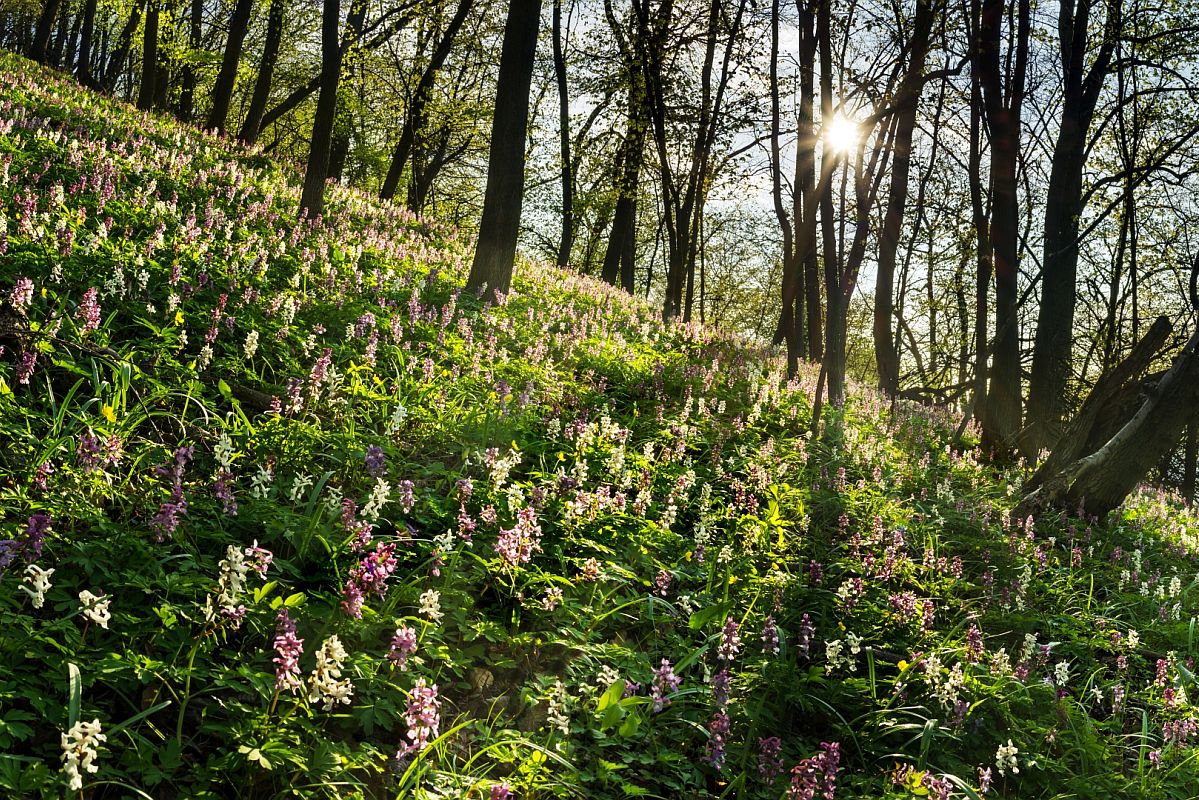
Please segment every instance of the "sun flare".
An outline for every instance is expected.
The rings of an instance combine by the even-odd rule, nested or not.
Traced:
[[[851,151],[857,146],[861,133],[859,124],[851,118],[838,114],[826,125],[824,133],[824,141],[831,150],[837,153],[845,153]]]

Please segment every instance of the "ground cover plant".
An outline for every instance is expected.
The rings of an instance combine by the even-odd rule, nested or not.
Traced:
[[[1194,666],[1198,519],[1173,499],[1146,488],[1106,522],[1062,516],[1012,519],[1023,468],[986,465],[971,430],[955,441],[956,418],[857,388],[812,431],[813,370],[787,382],[778,354],[698,326],[662,325],[654,308],[608,287],[546,266],[521,264],[511,293],[494,303],[461,291],[469,249],[453,230],[350,190],[331,188],[323,218],[297,220],[298,176],[257,153],[105,99],[12,56],[0,66],[0,794],[13,797],[931,798],[1195,797]]]

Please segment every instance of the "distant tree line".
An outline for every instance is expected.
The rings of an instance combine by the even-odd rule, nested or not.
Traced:
[[[821,364],[818,401],[841,403],[848,375],[873,381],[887,396],[954,404],[980,427],[987,451],[1033,459],[1078,435],[1080,409],[1102,421],[1104,434],[1116,435],[1152,399],[1161,429],[1147,468],[1195,496],[1199,401],[1168,395],[1170,369],[1186,359],[1196,313],[1186,290],[1198,231],[1199,2],[1139,0],[899,0],[770,0],[550,0],[346,0],[4,0],[0,5],[0,38],[7,47],[147,110],[163,111],[305,166],[300,214],[320,215],[328,180],[347,183],[478,233],[469,287],[480,292],[508,292],[517,248],[654,299],[667,319],[712,321],[783,345],[792,375],[805,360]],[[1144,356],[1160,316],[1175,330]],[[1111,394],[1084,404],[1094,387]]]

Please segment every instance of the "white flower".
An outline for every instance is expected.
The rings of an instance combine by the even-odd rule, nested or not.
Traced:
[[[565,736],[570,734],[570,720],[567,708],[568,697],[565,687],[561,681],[556,681],[548,699],[547,722],[558,730]]]
[[[360,515],[364,520],[374,523],[378,519],[384,506],[388,501],[391,491],[391,486],[383,477],[377,479],[367,503],[361,508]]]
[[[89,620],[106,629],[111,618],[110,607],[111,598],[103,595],[99,596],[95,595],[89,590],[82,590],[78,596],[82,606],[82,613]]]
[[[1131,649],[1135,649],[1139,644],[1140,637],[1138,632],[1134,629],[1130,629],[1127,634],[1126,638],[1126,642],[1130,650]]]
[[[305,494],[309,488],[313,485],[314,479],[310,476],[301,474],[297,474],[294,479],[291,491],[289,497],[292,502],[297,502],[301,495]]]
[[[387,434],[392,435],[399,431],[408,414],[408,410],[401,404],[397,404],[389,419],[387,427]]]
[[[1055,676],[1055,681],[1057,686],[1061,687],[1065,686],[1069,678],[1069,664],[1063,661],[1057,663],[1054,668]]]
[[[61,735],[62,758],[64,762],[63,768],[69,779],[69,788],[73,791],[80,791],[83,786],[81,766],[85,772],[96,773],[99,767],[94,763],[97,756],[97,746],[106,740],[106,736],[101,732],[101,724],[97,718],[91,722],[78,721],[66,732]]]
[[[251,479],[251,495],[256,498],[261,499],[268,497],[271,486],[274,476],[270,468],[264,465],[260,465],[257,472]]]
[[[43,607],[45,593],[51,588],[50,575],[54,573],[54,569],[43,569],[35,564],[31,564],[26,567],[23,583],[20,588],[31,598],[33,607],[39,609]]]
[[[335,703],[350,704],[353,691],[353,686],[349,678],[341,679],[341,671],[347,655],[337,635],[331,635],[323,643],[316,655],[316,665],[309,679],[310,688],[308,698],[310,703],[322,703],[324,711],[330,711]]]
[[[244,352],[247,359],[252,358],[257,350],[259,342],[259,332],[255,329],[253,329],[247,334],[244,345]]]
[[[206,620],[210,622],[215,619],[219,611],[222,615],[234,619],[236,628],[240,623],[241,616],[244,612],[244,607],[239,607],[237,601],[246,588],[246,576],[251,567],[245,560],[243,551],[234,545],[228,545],[225,558],[219,562],[220,570],[216,595],[208,595],[205,611]]]
[[[1010,738],[1006,745],[1001,744],[998,749],[996,755],[996,765],[1001,776],[1006,776],[1006,770],[1010,770],[1014,774],[1019,774],[1019,769],[1016,757],[1018,754],[1018,748],[1014,746]]]
[[[426,616],[433,622],[439,622],[443,616],[440,606],[440,595],[436,590],[430,589],[423,593],[420,597],[420,608],[419,613]]]
[[[231,439],[226,432],[222,431],[214,450],[214,457],[223,469],[226,471],[230,470],[233,450]]]

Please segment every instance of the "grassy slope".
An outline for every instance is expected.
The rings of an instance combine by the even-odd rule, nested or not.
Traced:
[[[993,769],[992,797],[1194,797],[1198,771],[1186,742],[1164,743],[1162,726],[1191,718],[1196,520],[1165,499],[1145,494],[1105,527],[1059,519],[1007,523],[1016,474],[1000,474],[948,446],[952,421],[857,390],[818,444],[806,440],[814,375],[785,385],[771,355],[699,328],[663,327],[643,302],[544,266],[522,265],[506,303],[490,307],[461,294],[465,249],[452,232],[350,191],[330,190],[329,216],[317,224],[296,223],[297,179],[265,158],[95,96],[12,57],[0,63],[3,249],[0,264],[0,540],[0,736],[0,791],[7,796],[62,796],[60,733],[78,720],[99,719],[107,737],[83,793],[93,797],[490,796],[504,780],[517,797],[782,797],[791,779],[760,774],[798,765],[827,740],[842,744],[838,797],[926,797],[940,779],[955,796],[976,796],[980,766]],[[334,634],[345,648],[352,698],[328,711],[306,696],[318,648]],[[390,577],[354,617],[340,603],[361,558],[352,543],[366,516]],[[439,737],[427,749],[395,759],[408,737],[407,704],[418,681],[439,686]],[[276,690],[273,638],[284,603],[303,640],[301,691]],[[522,511],[538,544],[529,561],[508,565],[495,548]],[[264,578],[218,582],[253,541],[275,554]],[[397,626],[411,627],[419,641],[404,670],[386,657]],[[107,596],[113,617],[105,629],[82,616],[79,591]],[[649,689],[664,658],[680,681],[655,714]],[[42,607],[33,606],[26,562],[54,569]],[[1012,740],[1020,773],[999,776],[996,749]],[[764,651],[761,632],[770,614],[784,639],[777,654]],[[721,661],[722,628],[739,627],[740,650]],[[42,549],[26,531],[39,513],[51,521]],[[205,613],[208,603],[246,608],[242,621]],[[386,474],[368,474],[368,447],[381,447]],[[726,663],[731,681],[727,706],[712,694]],[[10,298],[19,278],[32,279],[31,304]],[[86,290],[95,287],[100,315],[89,331]],[[729,715],[722,754],[709,726]],[[778,759],[760,752],[768,737],[780,737]],[[195,448],[180,472],[170,468],[182,447]],[[982,651],[971,651],[971,624],[982,632]],[[805,648],[803,615],[816,630]],[[437,592],[442,619],[426,611]]]

